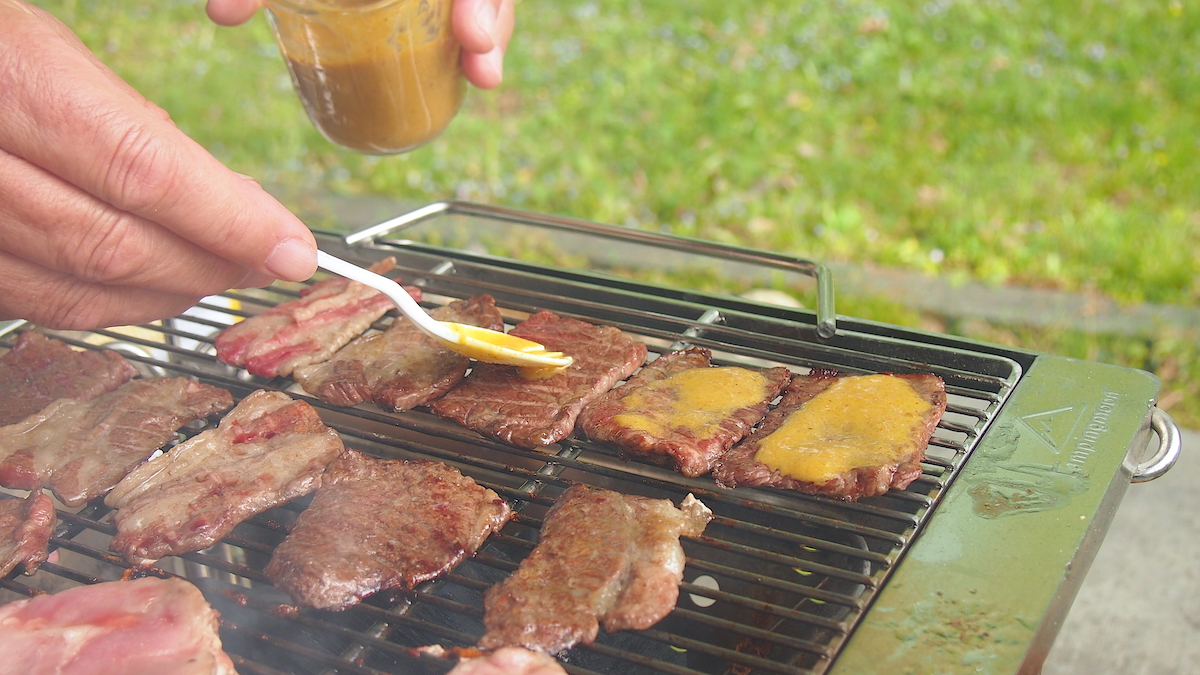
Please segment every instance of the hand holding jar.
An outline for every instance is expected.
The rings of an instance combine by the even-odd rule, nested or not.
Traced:
[[[463,77],[479,88],[492,88],[501,81],[503,56],[513,29],[513,0],[209,0],[207,10],[215,22],[230,25],[246,21],[262,5],[266,6],[282,52],[298,92],[313,123],[331,141],[361,152],[380,154],[408,151],[437,136],[456,115],[463,96]]]

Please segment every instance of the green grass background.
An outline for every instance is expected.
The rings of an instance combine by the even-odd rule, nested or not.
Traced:
[[[746,245],[818,259],[870,262],[950,277],[1107,295],[1120,301],[1200,305],[1197,254],[1200,224],[1200,10],[1179,0],[977,1],[619,0],[517,0],[518,23],[499,90],[471,93],[465,110],[440,139],[407,155],[377,158],[342,151],[322,139],[305,118],[263,17],[239,28],[218,28],[205,19],[201,2],[37,0],[74,29],[105,63],[171,114],[177,124],[230,166],[260,179],[288,200],[317,192],[387,196],[412,203],[458,197]],[[1200,425],[1200,355],[1194,335],[1129,340],[1070,331],[973,325],[973,337],[1154,370],[1165,381],[1163,404],[1186,424]],[[945,330],[942,320],[868,298],[839,298],[840,313]]]

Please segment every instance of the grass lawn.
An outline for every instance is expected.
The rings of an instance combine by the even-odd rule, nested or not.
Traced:
[[[96,53],[226,163],[299,200],[311,191],[382,195],[413,202],[459,197],[765,248],[823,260],[867,261],[956,278],[1105,294],[1121,301],[1200,305],[1197,253],[1200,231],[1200,13],[1180,0],[1081,1],[941,0],[922,2],[663,0],[518,0],[518,27],[506,64],[506,81],[496,92],[471,92],[466,109],[439,140],[405,156],[371,158],[340,150],[322,139],[304,117],[264,19],[231,30],[210,25],[199,2],[37,0],[73,28]],[[1193,337],[1132,341],[1048,331],[1032,333],[991,326],[977,337],[1155,370],[1165,381],[1164,402],[1183,423],[1200,426],[1200,352]],[[903,324],[930,320],[866,299],[845,299],[840,311]]]

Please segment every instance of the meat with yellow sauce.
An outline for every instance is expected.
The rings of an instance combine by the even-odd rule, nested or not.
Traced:
[[[795,377],[777,408],[769,413],[760,428],[722,458],[712,473],[717,482],[730,488],[741,485],[779,487],[851,501],[885,493],[891,489],[904,489],[920,475],[924,451],[946,407],[945,382],[931,373],[908,375],[879,374],[848,376],[826,370],[815,370],[808,375]]]
[[[577,425],[590,439],[613,444],[628,454],[673,466],[685,476],[694,477],[709,473],[717,459],[753,428],[765,416],[769,402],[777,397],[792,375],[787,368],[712,367],[710,350],[702,348],[691,348],[663,355],[645,367],[624,385],[612,390],[583,411]]]

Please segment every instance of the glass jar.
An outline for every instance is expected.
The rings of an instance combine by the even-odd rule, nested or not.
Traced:
[[[327,139],[344,147],[370,154],[400,153],[418,147],[439,135],[457,114],[466,88],[459,61],[461,48],[451,30],[451,0],[267,0],[268,16],[297,91],[312,122]]]

